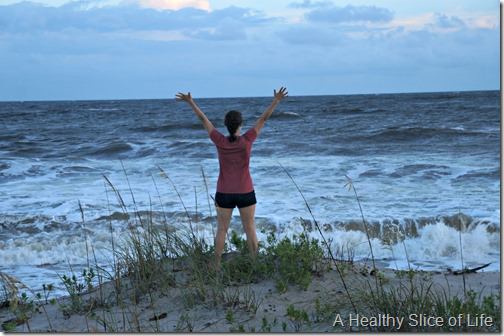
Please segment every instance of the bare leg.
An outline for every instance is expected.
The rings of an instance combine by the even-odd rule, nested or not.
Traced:
[[[217,231],[215,239],[215,263],[216,269],[220,268],[221,257],[223,252],[225,240],[228,229],[230,222],[233,209],[219,207],[216,205],[218,225]]]
[[[247,242],[251,255],[253,256],[257,255],[258,247],[258,242],[256,233],[255,220],[255,212],[256,204],[250,206],[241,208],[239,209],[243,227],[247,237]]]

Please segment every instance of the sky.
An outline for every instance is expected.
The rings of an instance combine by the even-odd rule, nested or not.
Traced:
[[[173,98],[176,93],[190,91],[194,97],[242,97],[271,95],[274,88],[286,85],[290,95],[307,95],[492,90],[499,90],[499,0],[374,0],[279,0],[271,1],[249,0],[36,0],[30,1],[0,0],[0,101],[35,100],[126,99]]]

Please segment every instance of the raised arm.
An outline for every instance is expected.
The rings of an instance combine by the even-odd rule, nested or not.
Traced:
[[[273,112],[277,105],[282,99],[288,95],[288,92],[287,92],[285,87],[281,87],[279,91],[274,90],[274,98],[272,103],[271,104],[261,116],[256,123],[254,127],[258,135],[260,131]]]
[[[206,116],[197,105],[192,98],[190,92],[186,94],[180,93],[180,92],[176,95],[176,99],[180,101],[184,101],[188,103],[191,107],[197,116],[201,121],[202,122],[205,129],[207,130],[208,134],[210,134],[214,128],[213,124],[212,124]]]

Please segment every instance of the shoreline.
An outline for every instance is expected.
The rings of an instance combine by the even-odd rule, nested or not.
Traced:
[[[458,224],[456,215],[445,217],[451,221],[434,223],[426,218],[424,222],[419,222],[413,225],[405,226],[404,231],[406,236],[405,243],[408,248],[407,254],[410,259],[411,267],[417,270],[442,271],[448,268],[454,269],[460,267],[459,244],[458,237],[452,236],[448,239],[435,239],[444,242],[445,245],[430,246],[425,244],[430,237],[437,234],[439,229],[457,229]],[[382,263],[382,267],[407,270],[408,266],[405,256],[405,248],[400,242],[400,233],[393,231],[393,227],[387,222],[371,222],[368,226],[371,235],[376,261]],[[0,271],[14,276],[36,291],[40,291],[43,283],[59,283],[58,274],[62,275],[69,272],[67,261],[61,261],[57,263],[46,262],[45,264],[0,267]],[[346,223],[341,228],[327,223],[322,224],[323,232],[329,238],[335,237],[334,250],[345,243],[352,248],[355,260],[359,261],[364,256],[369,255],[367,244],[362,244],[365,239],[365,229],[358,220],[350,220],[345,222],[334,221],[337,223]],[[118,237],[123,236],[129,232],[133,215],[115,212],[110,216],[114,221],[114,235],[107,244],[102,238],[107,234],[105,224],[103,231],[99,231],[101,250],[95,246],[99,264],[106,268],[112,257],[110,253],[112,240],[118,241]],[[465,266],[471,268],[491,261],[491,265],[484,271],[500,271],[500,253],[484,254],[478,259],[471,258],[471,253],[476,256],[482,251],[473,247],[478,237],[471,237],[475,226],[468,225],[467,231],[462,232],[463,245],[468,247],[463,249]],[[294,229],[304,228],[313,237],[320,239],[319,234],[315,230],[312,220],[300,217],[288,225],[277,227],[271,221],[260,218],[257,223],[258,236],[260,241],[266,241],[266,232],[275,231],[280,237],[289,236]],[[190,218],[196,218],[195,232],[198,236],[208,238],[207,243],[211,243],[210,232],[207,225],[215,220],[215,216],[210,218],[199,214]],[[478,234],[484,232],[492,236],[492,243],[499,238],[500,229],[491,232],[484,222],[477,222],[482,227]],[[232,219],[229,230],[245,236],[237,215]],[[78,246],[71,244],[72,249],[66,250],[74,257],[77,252],[81,255],[85,255],[85,245],[81,240]],[[46,261],[61,254],[61,246],[50,253],[37,251],[35,257],[44,256]],[[8,256],[24,255],[28,259],[31,253],[25,255],[13,247]],[[79,264],[71,264],[77,269],[84,269],[86,261],[79,260]],[[86,227],[97,226],[96,220],[87,220]],[[182,233],[181,227],[168,224],[168,230],[178,230]],[[459,215],[463,220],[471,223],[471,218],[463,213]],[[142,217],[150,217],[152,213],[138,211]],[[116,228],[119,224],[129,227],[120,232]],[[454,255],[449,258],[438,257],[446,253]],[[155,226],[160,228],[163,220],[161,217]],[[162,216],[161,211],[154,216]],[[427,256],[428,251],[435,255]],[[16,248],[23,245],[16,243]],[[59,285],[60,289],[64,291],[64,287]],[[454,236],[459,231],[454,231]],[[423,239],[414,241],[419,238]]]

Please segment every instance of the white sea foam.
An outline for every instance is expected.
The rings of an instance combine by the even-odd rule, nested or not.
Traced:
[[[395,170],[409,164],[419,163],[418,158],[408,158],[379,157],[358,161],[350,158],[323,156],[282,158],[278,161],[290,172],[320,219],[329,222],[335,220],[348,220],[359,217],[358,207],[353,194],[345,189],[346,175],[351,177],[359,194],[366,216],[377,220],[388,217],[400,219],[454,214],[461,211],[472,216],[489,219],[495,223],[500,224],[500,215],[497,190],[493,191],[478,185],[451,185],[452,180],[469,172],[477,165],[469,162],[462,166],[455,166],[439,159],[435,164],[449,166],[448,174],[431,180],[421,180],[424,170],[399,178],[391,178]],[[80,221],[80,215],[77,204],[79,200],[83,204],[87,219],[91,219],[104,215],[107,208],[107,198],[105,181],[100,174],[81,174],[59,177],[55,173],[62,165],[47,161],[41,163],[46,173],[4,183],[0,187],[0,214],[27,214],[53,216],[66,216],[69,221]],[[149,196],[155,199],[153,207],[159,209],[157,193],[151,177],[155,177],[162,201],[177,201],[178,197],[170,183],[159,175],[158,165],[162,167],[176,185],[185,202],[190,208],[195,206],[194,195],[195,187],[199,201],[207,199],[200,169],[204,167],[210,193],[214,193],[218,171],[217,159],[205,159],[182,164],[176,159],[167,158],[163,160],[146,158],[142,160],[124,162],[132,190],[140,207],[147,208],[149,204]],[[307,216],[304,204],[294,185],[279,166],[275,158],[252,158],[251,171],[259,201],[257,212],[258,216],[279,218],[287,221],[296,216]],[[119,162],[111,161],[88,160],[86,166],[107,175],[121,193],[128,206],[133,206],[128,184]],[[22,175],[32,166],[29,160],[21,160],[8,169],[9,173]],[[108,186],[109,200],[114,211],[119,209],[115,197]],[[358,176],[371,169],[378,171],[378,175],[367,178]]]

